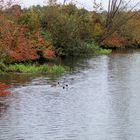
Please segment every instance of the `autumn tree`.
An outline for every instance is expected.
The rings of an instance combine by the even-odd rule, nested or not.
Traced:
[[[17,0],[0,0],[0,10],[8,9],[9,8],[13,5],[19,4],[19,1]]]
[[[139,10],[137,9],[140,3],[140,2],[134,3],[136,4],[131,5],[131,0],[127,1],[121,0],[109,0],[108,4],[108,8],[106,16],[106,21],[105,23],[103,32],[98,41],[100,43],[98,44],[103,44],[105,40],[109,38],[115,33],[117,36],[117,32],[121,29],[120,28],[123,26],[127,24],[129,20],[133,19],[135,17]],[[136,12],[133,11],[137,10],[136,11]],[[119,34],[118,37],[119,39]]]

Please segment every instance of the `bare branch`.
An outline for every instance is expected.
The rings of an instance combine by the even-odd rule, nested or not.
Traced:
[[[124,3],[124,0],[109,0],[108,6],[107,17],[106,22],[103,33],[100,39],[99,38],[99,43],[101,43],[107,38],[110,36],[122,26],[128,22],[128,20],[132,19],[138,12],[138,10],[133,14],[129,14],[132,13],[133,13],[136,8],[140,3],[140,1],[138,2],[128,10],[127,9],[127,8],[132,0],[128,0],[130,1]],[[115,23],[117,19],[118,16],[120,16],[119,18],[123,18],[121,20],[116,23]],[[125,12],[124,16],[122,16],[124,14],[119,14],[123,12],[124,12]],[[127,13],[127,17],[126,15]]]

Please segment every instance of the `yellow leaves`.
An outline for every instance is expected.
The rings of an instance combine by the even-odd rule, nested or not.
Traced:
[[[103,29],[100,23],[95,23],[93,26],[92,35],[95,40],[98,40],[101,36],[103,33]]]

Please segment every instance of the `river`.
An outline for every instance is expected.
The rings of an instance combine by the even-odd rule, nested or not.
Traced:
[[[64,63],[71,67],[71,71],[60,76],[35,75],[25,74],[10,74],[1,76],[0,81],[8,83],[12,85],[11,92],[13,93],[7,97],[0,97],[0,140],[140,140],[140,52],[138,51],[123,53],[117,52],[107,56],[98,56],[91,58],[78,60],[74,59],[70,60]]]

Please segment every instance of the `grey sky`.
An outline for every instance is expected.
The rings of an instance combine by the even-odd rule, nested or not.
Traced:
[[[78,6],[83,7],[83,6],[87,9],[92,9],[93,5],[93,1],[95,0],[73,0],[74,4],[76,2]],[[23,0],[22,4],[24,7],[33,5],[37,5],[38,4],[43,5],[44,4],[44,0]],[[107,1],[109,0],[103,0],[103,4],[104,4],[106,8],[107,5]],[[58,0],[58,2],[62,3],[64,1],[62,0]],[[67,2],[73,1],[71,0],[67,0]]]
[[[26,7],[26,6],[36,5],[39,4],[39,5],[44,5],[46,3],[44,2],[45,0],[22,0],[22,5]],[[83,3],[87,8],[91,8],[92,6],[91,5],[92,5],[92,0],[86,0],[86,3],[84,2],[84,0],[76,0],[77,2]],[[63,2],[63,0],[58,0],[59,3],[62,3]],[[67,0],[67,1],[70,1],[70,0]],[[47,0],[46,0],[47,1]]]
[[[74,0],[72,1],[77,1],[75,2],[79,3],[78,6],[82,6],[83,8],[83,6],[87,9],[88,9],[92,10],[93,6],[93,1],[95,0]],[[26,7],[33,5],[37,5],[37,4],[41,5],[45,4],[44,1],[45,0],[22,0],[22,4],[25,8]],[[97,0],[96,1],[100,2],[101,1],[103,3],[103,7],[106,8],[107,6],[108,0]],[[132,2],[133,4],[139,1],[140,1],[140,0],[132,0]],[[64,1],[62,0],[58,0],[58,2],[62,3]],[[69,3],[71,0],[67,0]]]

